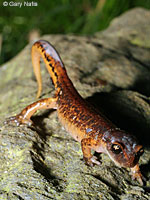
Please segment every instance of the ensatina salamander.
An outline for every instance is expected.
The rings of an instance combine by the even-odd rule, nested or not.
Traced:
[[[8,119],[7,123],[11,122],[17,125],[23,124],[32,125],[31,116],[39,109],[57,109],[58,115],[60,121],[67,131],[71,134],[73,138],[81,143],[82,150],[84,159],[87,164],[91,166],[94,164],[100,165],[100,162],[91,153],[91,149],[99,153],[106,153],[114,161],[117,166],[128,168],[131,168],[132,176],[133,179],[137,179],[143,185],[142,176],[139,167],[138,162],[140,157],[143,153],[143,149],[141,145],[138,144],[136,140],[133,136],[118,128],[91,105],[87,101],[82,98],[73,85],[67,74],[66,70],[62,61],[59,55],[52,45],[48,42],[43,40],[39,40],[33,44],[32,49],[32,62],[35,75],[37,80],[38,86],[37,99],[40,95],[42,90],[42,83],[40,69],[40,57],[42,57],[46,65],[46,67],[52,79],[52,81],[55,87],[55,96],[52,98],[48,98],[42,99],[33,103],[25,108],[17,115]]]

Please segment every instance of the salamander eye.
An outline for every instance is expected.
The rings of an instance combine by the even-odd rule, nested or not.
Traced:
[[[122,150],[119,144],[112,144],[111,149],[113,153],[118,154],[121,152],[122,152]]]

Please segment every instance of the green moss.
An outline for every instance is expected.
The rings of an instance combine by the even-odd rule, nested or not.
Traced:
[[[134,39],[130,41],[133,45],[137,45],[137,46],[146,48],[150,48],[150,40],[138,38],[134,38]]]

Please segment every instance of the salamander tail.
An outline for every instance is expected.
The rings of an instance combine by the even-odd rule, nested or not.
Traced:
[[[35,42],[32,47],[32,62],[35,75],[38,83],[38,87],[37,98],[41,95],[42,87],[42,81],[40,69],[40,57],[42,57],[46,65],[46,67],[51,77],[51,78],[56,90],[58,87],[58,83],[61,78],[59,77],[63,76],[67,76],[65,67],[59,55],[53,46],[48,42],[43,40],[38,40],[40,41]]]

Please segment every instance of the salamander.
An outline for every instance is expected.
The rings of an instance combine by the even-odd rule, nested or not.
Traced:
[[[42,80],[40,70],[40,58],[42,58],[51,77],[53,83],[55,87],[55,93],[54,97],[50,98],[41,99],[29,105],[25,108],[17,115],[10,118],[5,123],[14,123],[18,126],[21,124],[26,124],[30,126],[32,125],[31,117],[37,110],[42,109],[57,109],[58,117],[60,121],[63,126],[71,135],[76,141],[80,142],[83,154],[83,158],[86,164],[93,166],[94,164],[101,165],[100,161],[93,155],[92,156],[91,149],[99,153],[106,153],[115,164],[120,167],[131,168],[132,178],[138,180],[140,184],[143,184],[143,180],[142,175],[140,171],[138,162],[140,157],[144,152],[143,147],[139,144],[134,136],[130,134],[125,131],[118,128],[110,121],[99,111],[90,104],[84,99],[80,95],[75,88],[72,82],[69,78],[67,74],[66,69],[59,55],[53,46],[48,42],[43,40],[39,40],[33,44],[31,53],[32,57],[32,63],[34,72],[38,85],[37,99],[41,96],[42,86]]]

